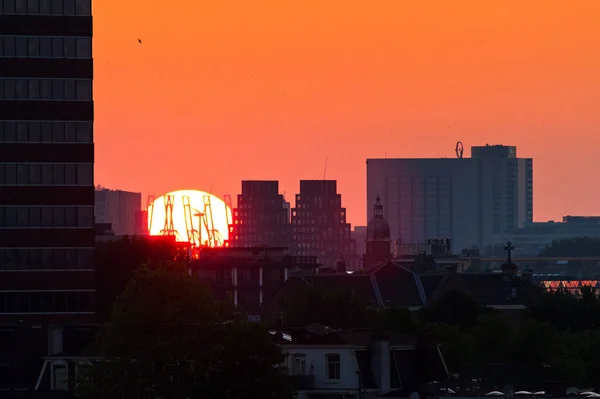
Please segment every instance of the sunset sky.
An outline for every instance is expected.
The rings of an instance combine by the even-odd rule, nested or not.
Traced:
[[[225,0],[199,1],[95,0],[94,17],[96,183],[111,188],[142,192],[144,197],[178,189],[192,188],[235,196],[241,191],[241,179],[276,179],[292,204],[301,179],[322,179],[327,158],[327,179],[336,179],[351,224],[366,224],[366,157],[454,157],[455,142],[462,140],[468,157],[470,145],[499,144],[518,145],[518,156],[534,158],[534,220],[541,221],[568,215],[600,215],[600,158],[596,157],[600,143],[600,0],[362,0]]]

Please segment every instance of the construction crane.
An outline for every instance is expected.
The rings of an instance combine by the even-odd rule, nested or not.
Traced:
[[[457,158],[462,159],[464,150],[463,143],[460,141],[459,140],[456,144],[456,146],[455,150]]]
[[[166,195],[165,198],[165,217],[164,226],[160,233],[166,236],[174,236],[177,238],[178,234],[174,227],[173,219],[173,215],[174,195]]]
[[[189,243],[193,246],[199,246],[200,244],[198,237],[198,231],[194,227],[193,223],[192,210],[189,196],[183,196],[182,200],[184,212],[184,216],[186,227],[187,238]],[[201,225],[198,226],[201,228]]]
[[[214,226],[214,222],[211,203],[210,195],[206,195],[203,197],[204,207],[204,214],[205,222],[207,226],[208,238],[208,246],[217,246],[215,238],[215,232],[217,231]]]
[[[148,196],[147,205],[147,225],[148,233],[150,233],[152,225],[152,221],[153,215],[155,198],[152,194]]]

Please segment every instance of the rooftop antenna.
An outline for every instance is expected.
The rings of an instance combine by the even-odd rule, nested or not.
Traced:
[[[463,157],[464,148],[463,145],[462,141],[457,141],[455,149],[456,155],[458,159],[462,159]]]
[[[323,180],[326,180],[327,165],[328,163],[328,157],[327,155],[325,163],[324,172]]]

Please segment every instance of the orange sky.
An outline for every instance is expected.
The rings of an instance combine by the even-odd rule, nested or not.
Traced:
[[[365,224],[366,157],[453,157],[456,140],[462,140],[465,146],[491,144],[517,145],[519,156],[534,158],[534,220],[558,219],[565,214],[598,214],[600,160],[594,159],[600,143],[600,1],[596,0],[374,0],[229,0],[199,1],[95,0],[94,12],[96,182],[104,186],[158,195],[174,189],[195,188],[221,195],[239,193],[242,179],[277,179],[288,200],[299,190],[299,179],[323,179],[325,160],[328,156],[327,178],[336,179],[351,224]]]

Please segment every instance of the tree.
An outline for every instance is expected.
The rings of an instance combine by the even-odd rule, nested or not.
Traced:
[[[464,293],[457,291],[450,291],[443,294],[440,299],[429,306],[425,307],[420,310],[419,317],[423,323],[438,323],[456,326],[464,330],[469,327],[477,323],[479,318],[482,314],[495,313],[494,309],[483,307],[472,297]]]
[[[281,306],[284,321],[286,325],[299,327],[316,323],[339,328],[370,327],[375,325],[377,318],[377,313],[368,299],[353,290],[347,289],[332,290],[316,283],[311,283],[294,291],[283,299]]]
[[[103,330],[93,350],[103,360],[84,370],[75,390],[84,397],[104,398],[179,399],[192,397],[236,399],[255,398],[293,398],[293,387],[284,367],[280,367],[285,356],[261,326],[232,318],[229,306],[214,299],[206,286],[196,278],[188,276],[186,263],[171,262],[137,270],[125,290],[118,298],[113,308],[110,321]]]
[[[600,256],[600,238],[582,237],[577,237],[571,238],[557,240],[553,240],[549,246],[547,246],[539,252],[539,257],[595,257]]]
[[[177,248],[175,241],[163,240],[151,240],[146,237],[126,237],[119,240],[97,243],[96,248],[95,264],[97,287],[97,299],[98,305],[97,314],[102,321],[108,320],[111,307],[118,295],[125,289],[135,270],[145,264],[149,267],[181,258],[186,256]]]

